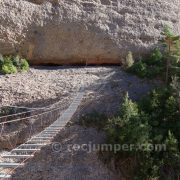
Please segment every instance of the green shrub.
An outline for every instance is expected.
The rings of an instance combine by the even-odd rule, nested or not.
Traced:
[[[109,159],[113,158],[115,160],[115,164],[117,168],[122,168],[119,166],[119,162],[125,162],[132,158],[135,162],[134,169],[134,173],[132,179],[139,180],[150,179],[164,179],[169,176],[169,179],[173,179],[171,174],[172,170],[176,176],[180,169],[180,145],[179,147],[180,133],[179,129],[180,127],[180,110],[178,105],[177,96],[179,96],[179,85],[176,81],[176,83],[172,83],[171,87],[166,87],[155,89],[143,98],[138,102],[134,102],[129,98],[127,93],[125,96],[117,114],[115,117],[109,119],[105,118],[97,113],[82,118],[83,122],[86,126],[90,126],[97,127],[101,129],[105,128],[104,129],[107,135],[107,144],[118,145],[116,144],[124,145],[133,145],[134,148],[129,150],[121,150],[117,151],[114,149],[108,153],[101,153]],[[149,151],[147,148],[149,144],[160,144],[167,148],[160,151]],[[142,143],[145,149],[144,150],[135,148]],[[115,146],[111,146],[114,148]]]
[[[152,65],[161,66],[163,62],[163,56],[161,52],[158,48],[155,48],[152,52],[150,56],[150,57],[146,62],[147,65]]]
[[[126,70],[129,72],[135,74],[139,77],[141,78],[145,78],[146,77],[151,79],[161,75],[164,71],[163,56],[159,49],[157,48],[153,50],[151,55],[149,56],[151,57],[146,59],[148,60],[140,60],[132,65],[131,67]]]
[[[9,63],[10,64],[7,63],[5,64],[3,64],[2,67],[2,73],[4,74],[8,74],[17,73],[17,69],[13,64]]]
[[[176,65],[180,64],[180,55],[172,55],[171,58],[171,63],[172,65]]]
[[[180,170],[180,150],[178,145],[180,137],[180,131],[179,133],[180,123],[180,110],[175,96],[174,96],[172,88],[168,87],[169,88],[162,88],[156,89],[151,92],[140,101],[137,103],[131,101],[127,95],[126,95],[120,108],[119,112],[117,116],[109,120],[107,126],[106,125],[107,139],[108,143],[115,144],[131,144],[135,145],[142,144],[146,145],[151,144],[159,144],[166,145],[167,149],[166,151],[143,151],[134,149],[131,151],[120,151],[115,154],[111,152],[110,154],[119,162],[120,157],[132,158],[136,159],[137,163],[137,171],[136,175],[133,179],[141,180],[148,179],[164,179],[167,174],[167,177],[171,170],[174,170],[175,174]],[[162,173],[162,170],[166,170],[167,171]],[[171,169],[167,169],[167,165]]]
[[[17,69],[15,65],[14,67],[12,60],[12,56],[6,56],[4,59],[4,61],[2,65],[2,69],[1,70],[3,74],[6,74],[17,73]]]
[[[168,88],[164,88],[162,89],[158,89],[154,90],[147,96],[141,100],[138,104],[139,104],[139,108],[144,112],[149,115],[149,119],[150,119],[149,123],[154,127],[153,132],[154,130],[153,136],[161,134],[163,137],[167,135],[168,130],[170,130],[174,133],[176,133],[177,128],[179,120],[179,113],[180,113],[176,99],[172,94],[172,90]],[[158,128],[158,132],[157,130]]]
[[[125,122],[129,121],[129,120],[131,117],[139,115],[138,114],[138,108],[136,103],[132,102],[129,98],[128,93],[127,93],[124,98],[123,101],[122,105],[120,106],[119,113],[118,113],[121,118],[121,121],[125,123]]]
[[[171,76],[175,76],[175,75],[180,77],[180,67],[176,66],[171,66],[170,68],[170,72]]]
[[[174,35],[173,31],[172,30],[169,26],[166,25],[164,28],[164,31],[162,32],[163,38],[161,40],[162,43],[165,47],[165,53],[164,51],[166,63],[165,64],[166,67],[165,76],[166,85],[168,85],[170,78],[170,72],[169,74],[171,66],[172,65],[174,64],[174,57],[175,57],[179,56],[180,52],[179,44],[180,42],[180,36],[178,36]]]
[[[163,38],[160,40],[162,44],[165,48],[164,47],[163,53],[157,48],[154,49],[151,54],[150,57],[145,60],[138,61],[138,62],[133,64],[127,71],[136,75],[142,78],[146,77],[151,79],[161,75],[161,76],[165,81],[167,86],[168,85],[170,80],[172,78],[170,77],[175,75],[180,76],[180,36],[175,36],[172,31],[168,26],[165,26],[163,33],[162,31]]]
[[[12,56],[5,56],[4,59],[4,64],[13,64],[12,61]]]
[[[21,60],[19,55],[18,55],[14,57],[13,56],[12,61],[13,65],[17,67],[18,70],[22,69],[21,68],[21,61],[20,63]]]
[[[108,143],[115,144],[132,144],[136,145],[141,144],[148,144],[149,137],[149,133],[150,127],[148,124],[148,118],[145,114],[141,113],[139,115],[133,116],[128,120],[127,119],[125,124],[124,121],[125,120],[122,120],[120,116],[112,118],[109,122],[106,128]],[[134,149],[133,148],[132,153],[136,152],[136,149]],[[123,152],[119,152],[117,153],[121,153]],[[132,152],[127,152],[130,153]]]
[[[152,79],[162,74],[163,70],[163,68],[162,67],[154,66],[150,66],[152,67],[148,67],[146,77],[150,79]]]
[[[28,71],[29,69],[29,65],[26,59],[21,59],[20,66],[22,71]]]
[[[164,89],[159,89],[155,90],[148,95],[147,97],[142,100],[139,104],[140,109],[144,111],[148,115],[149,119],[149,123],[151,126],[151,132],[149,137],[152,141],[153,143],[160,144],[165,144],[167,148],[167,150],[162,152],[158,152],[151,154],[151,160],[152,158],[154,162],[153,164],[159,169],[157,172],[156,176],[158,176],[159,175],[162,179],[165,178],[163,174],[159,172],[161,168],[162,169],[167,167],[165,166],[168,166],[175,170],[178,168],[178,164],[176,160],[180,159],[180,155],[179,150],[177,147],[176,152],[177,153],[170,151],[167,139],[180,139],[180,134],[179,130],[180,126],[179,119],[180,121],[180,110],[177,103],[176,99],[174,96],[171,88],[162,88]],[[170,135],[169,132],[173,132],[174,136]]]
[[[138,105],[130,100],[128,96],[129,95],[126,95],[121,106],[120,105],[120,110],[117,117],[115,117],[109,120],[106,128],[108,143],[115,144],[132,144],[136,145],[141,144],[147,144],[148,142],[150,126],[148,124],[148,117],[143,112],[139,112]],[[134,149],[130,152],[127,152],[127,154],[132,153],[136,153],[136,149]],[[118,155],[124,152],[121,151],[117,152],[117,156],[120,156]]]
[[[173,76],[175,77],[172,77],[172,81],[170,85],[170,86],[172,89],[173,96],[176,98],[177,103],[179,107],[180,110],[180,78],[176,77],[178,76]]]
[[[140,77],[142,78],[146,77],[147,73],[147,65],[140,60],[140,61],[137,62],[128,69],[128,72],[135,74]]]
[[[164,164],[170,166],[175,169],[176,169],[177,166],[180,167],[180,152],[178,146],[178,141],[171,131],[170,132],[169,130],[168,135],[165,141],[166,146],[167,150],[164,154],[163,157],[164,155]]]
[[[28,60],[22,59],[18,56],[18,55],[14,57],[12,56],[7,56],[3,57],[1,54],[0,59],[0,72],[4,74],[18,73],[16,72],[21,71],[27,71],[29,69],[29,65],[27,61]]]
[[[131,51],[129,51],[126,57],[126,59],[124,63],[124,67],[126,68],[130,68],[134,63],[134,60],[133,55]]]

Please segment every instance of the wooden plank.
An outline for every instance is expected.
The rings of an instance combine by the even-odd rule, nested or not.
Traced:
[[[18,166],[22,166],[25,164],[23,163],[15,163],[11,162],[13,163],[9,162],[2,162],[1,164],[0,162],[0,167],[3,168],[14,168]]]
[[[30,146],[28,147],[39,146],[43,146],[45,144],[23,144],[18,147],[25,147],[23,146],[27,147]]]
[[[49,139],[49,140],[53,138],[51,137],[44,137],[38,136],[40,137],[33,137],[32,140],[33,140],[36,139],[34,140],[39,139]]]
[[[14,158],[18,159],[25,158],[30,158],[35,156],[33,155],[16,155],[10,154],[8,155],[7,153],[6,155],[2,155],[3,158]]]
[[[10,179],[11,177],[11,175],[5,174],[0,174],[0,178],[5,179]]]
[[[29,152],[40,151],[42,149],[38,148],[37,149],[35,148],[33,149],[14,149],[10,152]]]

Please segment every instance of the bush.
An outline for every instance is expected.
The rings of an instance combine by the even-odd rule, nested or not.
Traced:
[[[13,57],[12,60],[13,65],[17,67],[18,71],[19,70],[21,69],[21,65],[20,60],[21,62],[20,56],[16,55],[18,56]]]
[[[163,56],[161,52],[158,48],[155,48],[152,52],[150,56],[150,57],[146,63],[149,65],[152,65],[161,66],[163,62]]]
[[[146,77],[151,79],[156,77],[162,74],[163,70],[164,72],[163,56],[159,49],[157,48],[153,50],[150,56],[151,57],[146,59],[148,60],[140,60],[132,65],[127,71],[131,73],[135,74],[139,77],[141,78],[145,78]]]
[[[162,31],[163,38],[160,40],[162,44],[165,48],[164,47],[163,55],[159,49],[160,48],[155,48],[152,52],[150,56],[150,57],[145,60],[139,61],[128,68],[128,72],[130,72],[142,78],[146,77],[151,79],[161,75],[165,76],[164,78],[167,86],[171,77],[172,76],[176,75],[180,76],[180,36],[175,36],[172,31],[168,26],[165,26],[163,33]]]
[[[4,59],[4,64],[13,64],[12,61],[12,56],[5,56]]]
[[[115,144],[134,144],[132,145],[144,144],[146,149],[146,145],[151,144],[163,144],[167,147],[166,151],[149,151],[145,149],[145,151],[134,149],[130,151],[120,151],[115,154],[111,152],[110,153],[115,159],[118,163],[120,157],[124,157],[128,158],[132,157],[136,160],[137,168],[138,169],[136,175],[133,179],[141,180],[148,179],[165,179],[166,176],[169,176],[170,172],[173,170],[176,175],[179,169],[180,171],[180,150],[178,145],[180,137],[180,131],[179,133],[180,123],[180,110],[172,89],[171,87],[166,88],[162,88],[156,89],[151,92],[146,96],[138,103],[132,102],[127,95],[125,97],[121,106],[120,105],[120,110],[117,116],[109,120],[107,126],[106,125],[107,139],[108,143]]]
[[[175,76],[175,75],[180,77],[180,67],[176,66],[171,66],[170,71],[171,76]]]
[[[163,71],[163,68],[161,67],[155,66],[151,66],[153,67],[148,67],[147,73],[146,76],[147,78],[152,79],[158,76],[159,75],[161,75]]]
[[[174,179],[180,170],[180,131],[179,132],[180,124],[180,108],[178,104],[177,97],[179,97],[179,84],[177,78],[175,79],[170,87],[166,87],[155,89],[152,91],[138,102],[134,102],[128,97],[127,93],[123,100],[123,101],[116,116],[112,118],[108,119],[96,113],[94,113],[89,116],[83,117],[81,122],[87,126],[97,127],[105,130],[107,137],[107,144],[117,145],[129,145],[130,148],[132,144],[134,148],[126,150],[120,149],[118,152],[114,145],[109,153],[103,152],[100,153],[105,156],[101,159],[113,159],[116,167],[122,170],[122,166],[118,162],[124,163],[123,166],[128,167],[129,159],[133,160],[133,170],[131,179],[139,180],[150,179],[167,179],[165,178]],[[167,149],[149,151],[148,147],[149,143],[151,145],[161,145]],[[138,149],[138,145],[142,144],[145,149]],[[125,171],[131,171],[130,169]]]
[[[2,65],[2,70],[1,70],[3,74],[8,74],[17,73],[17,68],[11,63],[7,64],[9,63],[6,63]]]
[[[29,69],[29,65],[26,59],[21,59],[20,66],[22,71],[28,71]]]
[[[177,59],[173,57],[178,57],[180,53],[180,36],[178,36],[174,35],[173,31],[172,30],[169,26],[166,25],[164,28],[164,31],[162,33],[163,36],[161,40],[162,43],[165,47],[165,53],[164,51],[165,57],[165,62],[166,60],[165,67],[166,65],[165,77],[166,85],[170,84],[169,83],[170,78],[170,74],[169,74],[171,66],[174,65],[174,60],[176,60]]]
[[[27,61],[28,60],[22,59],[18,56],[18,55],[14,57],[13,56],[9,56],[3,57],[1,54],[0,57],[0,72],[4,74],[18,73],[16,72],[21,71],[28,71],[29,67],[29,65]]]
[[[172,81],[170,85],[170,86],[172,89],[173,94],[176,99],[176,100],[178,104],[180,110],[180,78],[179,78],[176,76],[175,75],[172,79]]]
[[[172,62],[171,63],[172,65],[176,65],[180,64],[180,55],[173,55],[171,56],[172,60],[171,59]]]
[[[117,117],[115,117],[109,120],[106,128],[108,140],[109,143],[116,144],[116,143],[123,144],[129,144],[133,143],[134,144],[143,143],[147,143],[147,140],[149,132],[149,127],[147,119],[147,117],[144,113],[139,111],[138,106],[138,104],[133,102],[129,99],[128,95],[126,95],[121,106],[120,105],[120,110]]]
[[[137,104],[132,102],[129,98],[128,93],[127,93],[124,98],[123,102],[119,110],[119,113],[118,113],[121,118],[121,121],[124,122],[124,123],[129,121],[130,119],[131,118],[138,115],[138,109]]]
[[[133,55],[131,51],[129,51],[126,57],[126,59],[124,63],[124,67],[126,68],[130,68],[134,63],[134,60]]]
[[[168,135],[165,141],[166,146],[167,150],[164,154],[164,161],[166,165],[174,166],[175,169],[177,165],[180,167],[180,153],[178,147],[178,141],[171,131],[170,132],[169,130]]]
[[[146,77],[147,73],[147,65],[140,60],[140,61],[137,62],[128,69],[128,72],[135,74],[140,77],[142,78]]]

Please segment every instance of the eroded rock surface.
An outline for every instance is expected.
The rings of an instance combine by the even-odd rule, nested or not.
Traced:
[[[176,33],[180,33],[179,11],[180,7],[180,1],[178,0],[122,0],[93,0],[89,1],[81,0],[9,0],[1,0],[0,5],[0,52],[4,54],[19,53],[30,59],[31,63],[38,64],[53,64],[94,63],[98,64],[109,63],[120,63],[129,50],[133,51],[137,56],[142,53],[147,53],[154,45],[157,41],[163,26],[167,24],[171,25]]]

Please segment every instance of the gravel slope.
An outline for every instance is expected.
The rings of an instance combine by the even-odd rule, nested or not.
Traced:
[[[59,99],[63,97],[72,97],[74,93],[78,91],[81,86],[89,86],[94,84],[107,76],[110,83],[109,85],[117,88],[125,91],[129,91],[132,96],[140,96],[138,95],[143,94],[152,86],[152,82],[144,80],[139,79],[134,76],[128,75],[122,71],[120,67],[62,67],[64,66],[48,67],[39,66],[31,68],[28,73],[21,73],[14,75],[0,75],[0,106],[8,105],[25,104],[35,106],[40,104],[34,102],[42,102],[44,103],[48,100],[53,100]],[[40,103],[42,106],[44,104]]]
[[[96,111],[104,113],[110,116],[117,111],[124,95],[127,90],[131,98],[135,100],[138,99],[159,83],[140,79],[134,76],[127,74],[119,67],[56,67],[37,67],[30,69],[30,72],[16,75],[0,76],[0,83],[4,90],[1,89],[1,105],[18,104],[26,104],[30,106],[44,106],[45,102],[50,99],[58,100],[59,99],[66,99],[64,103],[69,103],[73,95],[80,89],[81,85],[86,86],[86,94],[82,103],[73,119],[70,127],[66,127],[53,141],[61,144],[62,148],[60,152],[54,152],[51,145],[43,148],[41,152],[28,162],[25,167],[17,170],[12,179],[23,180],[83,180],[87,179],[92,180],[99,180],[103,179],[108,180],[114,180],[119,178],[100,161],[96,152],[89,153],[85,151],[68,152],[67,150],[68,144],[82,144],[92,142],[96,144],[103,143],[105,137],[103,133],[91,128],[87,129],[75,124],[78,122],[79,117],[88,112]],[[39,99],[40,103],[36,100]]]
[[[21,73],[14,75],[0,75],[0,106],[6,105],[25,104],[29,104],[33,102],[40,101],[44,101],[49,99],[53,99],[65,97],[70,97],[84,84],[93,83],[99,79],[99,73],[108,71],[108,68],[101,67],[93,68],[76,68],[72,67],[68,68],[64,67],[35,67],[30,69],[29,73]],[[98,73],[96,74],[93,73]]]

